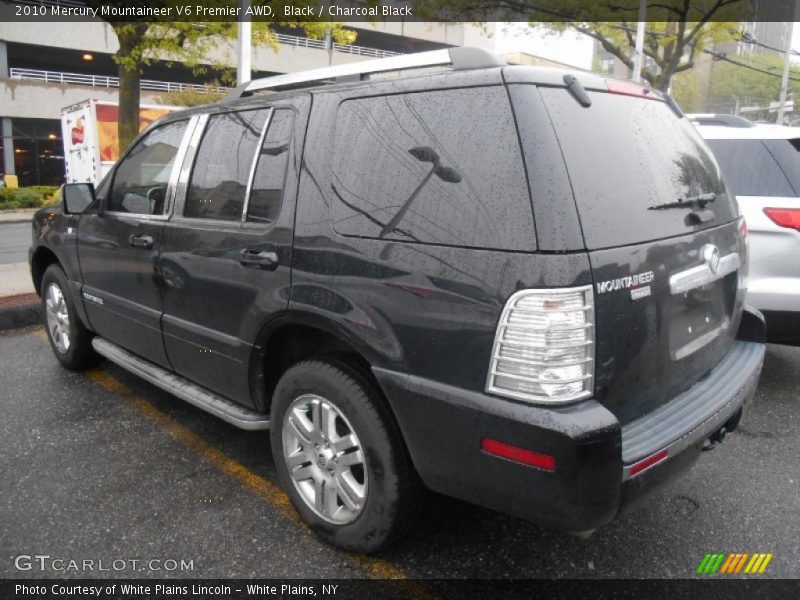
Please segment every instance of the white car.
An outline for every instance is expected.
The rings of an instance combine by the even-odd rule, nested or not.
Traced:
[[[736,193],[740,211],[744,216],[749,230],[750,256],[748,303],[765,313],[770,342],[800,343],[800,127],[788,127],[766,124],[754,124],[742,118],[731,115],[686,115],[693,121],[713,152],[732,190]]]

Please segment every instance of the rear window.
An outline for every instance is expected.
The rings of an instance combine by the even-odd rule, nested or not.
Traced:
[[[800,155],[791,140],[714,139],[706,141],[712,149],[735,195],[746,196],[792,197],[797,194],[784,168],[792,169],[800,178]],[[785,162],[785,167],[780,166]]]
[[[727,194],[717,164],[693,125],[686,118],[679,118],[664,102],[602,92],[588,92],[593,104],[587,108],[582,106],[563,88],[541,88],[541,93],[551,117],[564,155],[575,196],[587,248],[594,249],[637,243],[690,233],[705,228],[716,227],[737,217],[734,199]],[[710,193],[716,194],[716,200],[709,205],[716,217],[714,221],[698,225],[687,223],[687,213],[697,206],[655,210],[656,206]]]
[[[337,117],[333,159],[332,206],[333,225],[336,231],[347,236],[387,239],[417,243],[514,250],[535,250],[535,236],[530,199],[516,129],[505,88],[499,86],[425,92],[345,100],[340,106]]]

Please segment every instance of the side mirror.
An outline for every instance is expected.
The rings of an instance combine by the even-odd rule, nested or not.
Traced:
[[[61,195],[63,210],[65,214],[80,214],[95,201],[95,192],[94,185],[90,183],[71,183],[61,185]]]

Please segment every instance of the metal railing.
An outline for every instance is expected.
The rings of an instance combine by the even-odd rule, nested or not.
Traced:
[[[399,55],[400,53],[396,52],[355,45],[346,45],[333,43],[333,51],[378,58],[382,58]],[[321,40],[317,40],[304,37],[277,33],[275,36],[278,42],[282,44],[319,49],[326,49],[325,41]]]
[[[21,80],[27,80],[72,85],[82,85],[96,87],[114,88],[119,87],[119,78],[114,76],[92,75],[33,69],[10,68],[9,73],[10,79]],[[193,90],[202,93],[214,92],[219,93],[226,93],[229,88],[203,85],[142,79],[139,86],[142,90],[167,92]]]

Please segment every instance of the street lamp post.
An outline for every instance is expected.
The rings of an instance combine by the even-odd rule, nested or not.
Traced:
[[[631,77],[632,81],[639,83],[641,80],[641,74],[643,63],[644,52],[643,48],[645,32],[647,0],[640,0],[637,28],[635,43],[635,52],[633,58],[633,72]]]
[[[784,63],[779,101],[776,123],[782,126],[785,110],[791,59],[791,43],[793,31],[793,22],[788,22],[788,30],[786,46],[784,57]]]
[[[239,0],[239,4],[241,11],[241,16],[237,23],[237,85],[250,81],[252,77],[252,17],[247,14],[247,10],[250,6],[250,0]]]

